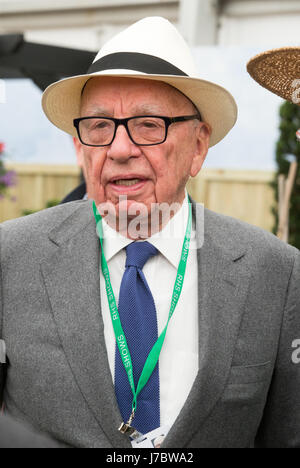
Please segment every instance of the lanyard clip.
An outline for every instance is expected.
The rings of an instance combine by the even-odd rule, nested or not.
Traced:
[[[133,410],[129,418],[127,423],[122,422],[118,430],[123,434],[128,436],[135,440],[136,439],[140,438],[142,434],[135,429],[135,428],[131,426],[131,424],[134,418],[135,414],[135,410]]]
[[[133,409],[131,414],[130,416],[127,424],[130,425],[131,425],[132,422],[135,416],[135,409]]]

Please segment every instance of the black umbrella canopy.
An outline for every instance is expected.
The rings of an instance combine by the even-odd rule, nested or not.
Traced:
[[[31,78],[38,87],[43,91],[47,86],[56,81],[66,77],[85,73],[91,64],[96,54],[94,52],[41,44],[33,43],[25,41],[22,34],[14,34],[12,35],[0,35],[0,78]]]

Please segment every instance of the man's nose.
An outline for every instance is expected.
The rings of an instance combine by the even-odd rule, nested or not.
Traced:
[[[108,148],[107,153],[107,157],[111,159],[117,160],[120,162],[124,162],[132,157],[138,157],[141,153],[140,148],[132,142],[124,125],[119,125],[117,129],[115,137],[112,143]]]

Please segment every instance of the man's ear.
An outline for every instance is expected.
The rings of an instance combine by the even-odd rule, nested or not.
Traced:
[[[211,129],[208,124],[203,122],[199,122],[196,129],[196,134],[195,149],[191,167],[190,172],[190,177],[194,177],[198,174],[201,169],[209,148],[209,142],[211,133]]]
[[[83,152],[82,145],[80,141],[77,137],[73,137],[73,141],[75,149],[77,161],[78,166],[82,169],[83,169],[84,163]]]

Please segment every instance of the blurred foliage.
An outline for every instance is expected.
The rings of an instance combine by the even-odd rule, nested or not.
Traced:
[[[276,156],[277,168],[276,179],[271,184],[275,192],[276,200],[278,204],[278,175],[283,174],[287,177],[291,161],[295,158],[298,163],[297,172],[294,186],[291,195],[289,217],[289,244],[290,244],[300,249],[300,143],[296,137],[297,130],[300,129],[300,106],[288,102],[284,102],[280,108],[280,136],[276,148]],[[276,223],[272,232],[276,234],[278,226],[278,206],[272,208]]]
[[[47,202],[44,209],[50,208],[56,206],[60,204],[60,200],[56,199],[52,199]],[[22,216],[24,216],[36,213],[37,212],[41,210],[23,210],[22,212]]]

